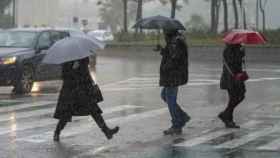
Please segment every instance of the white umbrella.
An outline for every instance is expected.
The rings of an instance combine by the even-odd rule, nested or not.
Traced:
[[[85,38],[90,38],[93,42],[99,46],[99,49],[104,49],[106,45],[105,43],[99,40],[93,36],[88,35],[84,35],[87,37]]]
[[[68,37],[59,41],[56,42],[48,51],[42,62],[48,64],[61,64],[66,62],[80,59],[94,55],[95,51],[99,49],[103,49],[105,47],[101,45],[101,44],[86,36],[76,36],[72,37]]]

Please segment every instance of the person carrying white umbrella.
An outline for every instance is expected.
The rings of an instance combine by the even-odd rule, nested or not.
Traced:
[[[76,37],[69,37],[59,41],[54,44],[49,50],[42,63],[55,64],[62,64],[62,74],[63,84],[60,93],[56,109],[55,108],[54,118],[58,119],[59,121],[55,130],[53,139],[56,141],[60,141],[60,134],[68,122],[72,122],[72,116],[86,116],[91,115],[103,132],[108,139],[110,139],[119,131],[119,127],[117,126],[111,129],[106,124],[102,116],[102,111],[98,105],[99,102],[103,101],[103,97],[101,92],[98,86],[91,77],[88,65],[89,65],[89,56],[93,55],[97,49],[101,49],[104,48],[104,45],[86,36],[80,36]]]

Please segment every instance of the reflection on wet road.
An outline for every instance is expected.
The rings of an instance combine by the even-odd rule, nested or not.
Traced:
[[[190,61],[190,80],[188,85],[180,88],[179,102],[190,114],[192,119],[184,129],[183,136],[163,136],[162,131],[169,127],[169,117],[166,105],[162,103],[159,96],[160,90],[158,86],[158,68],[160,60],[158,55],[146,53],[134,54],[120,51],[102,54],[98,57],[96,71],[92,71],[93,77],[100,86],[104,94],[105,101],[100,104],[104,112],[105,117],[108,123],[113,125],[117,124],[121,126],[121,131],[113,140],[107,141],[90,117],[77,117],[66,128],[62,135],[62,143],[56,145],[51,141],[56,122],[52,117],[61,85],[61,81],[36,82],[30,95],[15,96],[10,94],[12,87],[0,87],[0,155],[7,157],[76,158],[80,157],[115,158],[247,158],[279,157],[280,145],[280,103],[279,98],[280,84],[280,78],[278,65],[267,63],[248,63],[248,71],[251,77],[247,84],[247,91],[246,101],[239,106],[235,115],[242,128],[238,130],[225,129],[216,116],[225,105],[227,98],[227,94],[219,89],[219,82],[221,70],[220,63],[214,62]]]

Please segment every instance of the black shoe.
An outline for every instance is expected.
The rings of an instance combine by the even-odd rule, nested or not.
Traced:
[[[115,134],[119,131],[119,127],[118,126],[112,129],[108,128],[101,129],[103,130],[101,131],[103,131],[105,135],[108,140],[112,139],[114,134]]]
[[[164,131],[163,130],[164,135],[181,135],[182,133],[182,128],[174,128],[172,127],[168,129]]]
[[[227,124],[232,121],[226,116],[226,114],[222,112],[222,113],[219,114],[218,117],[224,124]]]
[[[53,138],[53,139],[55,142],[59,142],[60,140],[60,135],[56,132],[55,131]]]
[[[236,123],[232,121],[226,124],[226,128],[234,128],[239,129],[241,127],[237,125],[236,124]]]
[[[235,122],[234,122],[228,118],[227,117],[225,114],[226,113],[220,113],[218,116],[222,121],[225,125],[226,128],[240,128],[240,126],[236,125]]]
[[[189,122],[191,119],[191,117],[186,113],[183,114],[183,120],[182,118],[183,122],[183,126],[185,126],[185,124]]]

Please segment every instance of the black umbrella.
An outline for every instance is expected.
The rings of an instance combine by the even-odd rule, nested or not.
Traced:
[[[133,27],[134,28],[151,29],[155,29],[172,30],[186,30],[184,26],[182,25],[180,21],[168,17],[160,16],[151,16],[153,17],[144,18],[138,21]]]

